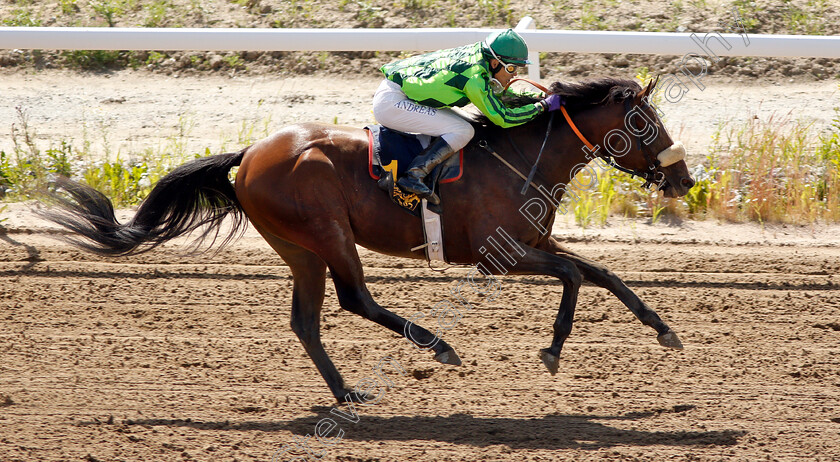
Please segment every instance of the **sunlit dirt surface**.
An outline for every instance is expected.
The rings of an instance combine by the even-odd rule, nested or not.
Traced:
[[[330,446],[307,440],[322,460],[348,461],[759,460],[840,460],[840,247],[814,244],[730,245],[711,242],[583,239],[569,247],[611,267],[677,331],[686,347],[682,352],[660,348],[652,330],[640,324],[621,303],[600,287],[582,287],[573,332],[562,353],[560,372],[552,378],[536,354],[549,343],[562,288],[548,277],[505,277],[495,300],[479,304],[442,336],[464,359],[461,367],[441,365],[394,333],[340,309],[329,280],[322,322],[323,342],[350,386],[375,375],[372,368],[389,355],[406,370],[402,376],[390,362],[383,370],[394,383],[377,404],[356,407],[356,424],[335,413],[348,410],[336,403],[289,326],[292,279],[285,264],[252,234],[216,255],[183,257],[184,247],[174,244],[140,257],[101,260],[39,233],[18,229],[0,238],[0,461],[151,461],[155,460],[268,461],[286,445],[314,433],[316,423],[330,417],[337,425],[329,436],[343,435]],[[431,310],[466,273],[462,268],[437,274],[422,262],[389,258],[362,251],[369,288],[379,303],[406,317],[420,311],[427,315],[420,323],[434,328]]]

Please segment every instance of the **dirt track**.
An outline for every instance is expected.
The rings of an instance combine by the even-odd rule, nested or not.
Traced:
[[[323,319],[325,345],[350,385],[372,374],[371,370],[385,355],[395,357],[408,373],[404,377],[386,368],[395,384],[378,404],[358,409],[359,421],[355,424],[329,413],[335,403],[288,326],[291,280],[286,266],[253,234],[216,256],[182,257],[174,245],[140,258],[103,260],[79,252],[40,233],[21,229],[0,237],[0,421],[0,461],[270,460],[273,453],[297,437],[313,434],[316,422],[331,416],[346,433],[322,460],[353,461],[695,460],[840,460],[840,247],[836,242],[785,240],[778,231],[761,245],[736,245],[691,238],[691,231],[665,228],[653,239],[634,227],[635,238],[575,238],[571,247],[613,268],[676,329],[687,348],[680,352],[659,348],[652,330],[644,328],[606,290],[582,287],[574,331],[564,351],[559,375],[551,377],[537,358],[538,349],[548,346],[561,288],[547,277],[504,278],[498,298],[469,312],[444,337],[465,360],[462,367],[443,366],[388,331],[340,309],[330,286]],[[363,253],[370,289],[379,302],[404,316],[431,309],[465,273],[460,270],[439,274],[416,262]]]

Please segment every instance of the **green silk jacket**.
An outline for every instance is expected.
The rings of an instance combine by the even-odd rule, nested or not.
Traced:
[[[541,107],[535,104],[529,104],[519,107],[507,107],[493,92],[490,87],[491,73],[489,69],[489,62],[482,49],[482,42],[420,55],[389,63],[380,69],[387,79],[397,83],[409,98],[420,104],[436,108],[460,107],[472,103],[495,124],[504,128],[520,125],[529,121],[541,113]],[[515,92],[509,90],[509,94],[535,94]]]

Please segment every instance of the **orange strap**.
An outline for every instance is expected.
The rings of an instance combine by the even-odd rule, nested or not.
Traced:
[[[577,136],[587,147],[591,151],[595,151],[595,147],[591,144],[579,130],[573,122],[566,110],[564,106],[561,106],[560,110],[570,127]]]
[[[578,129],[567,112],[564,106],[561,106],[561,111],[565,119],[574,133],[592,152],[595,148]],[[511,84],[517,81],[523,81],[532,85],[542,91],[547,95],[552,94],[546,87],[532,80],[525,78],[517,78],[511,80],[505,88],[505,92],[509,88]]]
[[[504,91],[508,90],[508,89],[514,82],[521,81],[528,83],[532,85],[548,95],[551,94],[547,88],[540,84],[532,80],[525,78],[515,78],[510,81],[504,89]]]

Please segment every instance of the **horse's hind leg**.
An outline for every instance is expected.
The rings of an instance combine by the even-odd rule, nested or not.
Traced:
[[[544,250],[574,262],[584,279],[600,287],[605,288],[611,292],[630,309],[633,314],[644,324],[651,327],[657,331],[659,343],[663,346],[682,350],[683,347],[678,337],[665,322],[661,319],[657,313],[644,302],[615,274],[603,266],[578,255],[565,248],[553,238],[549,238],[544,246]]]
[[[303,345],[307,353],[326,382],[335,397],[341,401],[347,395],[354,396],[345,385],[343,379],[324,349],[320,337],[320,315],[325,293],[326,265],[317,255],[260,230],[264,238],[289,266],[293,276],[293,289],[291,319],[291,327]]]
[[[444,364],[461,365],[461,360],[452,348],[445,342],[427,330],[383,308],[374,301],[365,284],[362,265],[356,249],[352,230],[348,226],[328,239],[321,239],[322,247],[319,254],[329,267],[335,286],[339,302],[343,308],[383,326],[406,338],[422,348],[434,351],[436,360]]]

